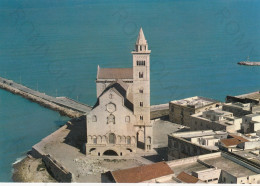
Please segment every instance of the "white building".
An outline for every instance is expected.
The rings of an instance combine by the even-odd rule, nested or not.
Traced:
[[[105,155],[125,155],[132,152],[136,152],[137,148],[149,151],[152,149],[152,125],[150,122],[150,51],[142,29],[141,27],[135,46],[135,50],[132,52],[133,58],[133,68],[101,68],[98,66],[96,83],[97,89],[97,101],[92,110],[87,116],[87,133],[86,154],[96,155],[100,156]]]
[[[258,131],[259,129],[260,131],[260,114],[251,114],[244,116],[242,119],[242,124],[241,128],[243,133],[253,133]]]
[[[216,131],[220,130],[224,130],[231,133],[235,133],[241,129],[241,125],[242,119],[233,116],[233,113],[225,111],[222,111],[221,108],[220,109],[210,110],[195,114],[191,116],[191,121],[188,126],[189,126],[191,130],[208,130],[210,129]]]

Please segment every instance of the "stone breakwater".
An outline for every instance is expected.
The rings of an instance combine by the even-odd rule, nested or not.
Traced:
[[[252,66],[260,66],[260,62],[253,62],[245,61],[241,61],[243,62],[238,62],[239,65]]]
[[[46,95],[37,91],[35,91],[24,86],[16,83],[11,80],[0,78],[0,88],[1,88],[15,94],[19,95],[29,100],[37,103],[43,106],[59,112],[61,115],[65,115],[72,118],[75,118],[87,113],[91,110],[91,107],[84,104],[79,103],[71,99],[63,97],[57,98]]]

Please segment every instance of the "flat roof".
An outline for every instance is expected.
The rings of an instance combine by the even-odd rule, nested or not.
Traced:
[[[233,113],[232,112],[224,111],[220,109],[216,109],[212,110],[205,111],[202,113],[207,113],[216,115],[221,116],[229,115],[232,114],[233,116]]]
[[[170,166],[173,171],[174,171],[175,175],[177,175],[182,172],[184,171],[189,174],[192,174],[190,173],[195,172],[207,169],[209,168],[204,165],[198,162],[193,162],[191,163],[185,164],[174,166],[175,165]]]
[[[182,161],[180,164],[180,160],[174,160],[170,161],[170,168],[174,171],[175,175],[177,175],[183,171],[189,174],[192,174],[192,172],[196,172],[205,170],[210,168],[206,165],[214,166],[212,168],[216,167],[215,168],[223,170],[237,177],[244,177],[252,175],[257,175],[258,173],[251,170],[239,164],[239,162],[237,163],[225,157],[226,156],[230,156],[225,154],[223,155],[222,153],[216,156],[209,156],[213,154],[195,156],[199,159],[194,161],[192,160],[196,157],[182,159]],[[176,161],[177,166],[174,165],[174,161]],[[241,161],[238,158],[237,161]]]
[[[246,98],[253,99],[259,101],[260,101],[260,91],[256,91],[258,92],[254,92],[241,95],[236,96],[234,97],[242,98]]]
[[[255,172],[236,163],[222,156],[219,156],[221,157],[217,157],[208,159],[201,160],[204,162],[218,168],[219,169],[224,170],[229,173],[237,177],[243,177],[253,175],[259,174]]]
[[[171,101],[170,103],[173,103],[179,105],[185,106],[189,107],[187,106],[192,106],[196,108],[200,108],[205,106],[210,105],[210,104],[219,102],[219,101],[208,98],[197,96],[193,97],[187,98],[184,99]]]
[[[189,138],[198,137],[207,136],[222,135],[227,134],[227,132],[223,131],[219,131],[207,130],[204,130],[200,131],[196,131],[180,132],[169,134],[172,136],[177,136],[183,138]]]

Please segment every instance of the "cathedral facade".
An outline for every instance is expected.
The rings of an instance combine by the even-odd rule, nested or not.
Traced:
[[[97,101],[88,115],[86,120],[87,130],[86,154],[99,156],[108,155],[115,155],[122,156],[139,151],[148,151],[152,150],[152,125],[150,121],[150,50],[148,50],[148,44],[145,38],[142,28],[141,28],[136,42],[134,51],[132,51],[133,59],[133,68],[100,68],[98,65],[96,82],[97,94]]]

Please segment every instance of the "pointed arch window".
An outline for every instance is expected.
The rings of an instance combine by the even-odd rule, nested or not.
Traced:
[[[143,107],[143,102],[140,102],[140,107]]]
[[[143,120],[143,116],[141,114],[140,119],[141,120]]]

